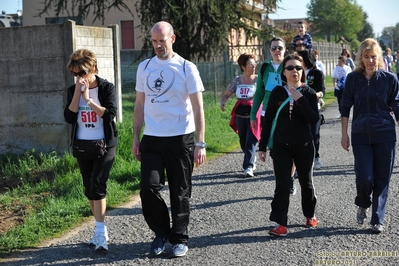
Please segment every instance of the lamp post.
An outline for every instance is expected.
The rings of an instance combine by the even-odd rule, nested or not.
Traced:
[[[394,33],[393,35],[394,32],[392,28],[391,32],[391,36],[390,34],[391,38],[391,48],[392,54],[394,52],[394,48],[393,37]]]
[[[393,35],[393,29],[389,32],[387,32],[387,34],[390,38],[391,49],[392,53],[394,50]]]

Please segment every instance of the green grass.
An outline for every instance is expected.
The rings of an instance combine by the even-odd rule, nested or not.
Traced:
[[[91,214],[87,201],[83,194],[83,190],[80,173],[75,158],[69,153],[59,157],[56,153],[44,154],[31,151],[19,156],[0,156],[0,214],[18,215],[19,220],[6,232],[0,232],[0,258],[11,251],[19,250],[35,246],[45,240],[59,236],[88,218]],[[123,94],[123,123],[118,123],[119,141],[115,162],[108,182],[107,209],[112,209],[129,200],[138,190],[140,166],[131,153],[132,135],[132,122],[134,102],[134,93]],[[219,99],[215,100],[213,92],[205,92],[204,97],[204,103],[206,126],[207,160],[239,148],[238,135],[229,127],[230,112],[235,102],[232,98],[226,104],[226,112],[220,112]],[[333,90],[328,90],[324,98],[327,103],[334,101]],[[3,189],[7,185],[9,189]]]
[[[19,216],[15,226],[6,232],[0,232],[0,257],[11,251],[18,250],[35,246],[44,240],[53,238],[62,234],[91,216],[91,212],[83,192],[80,173],[75,159],[69,152],[63,156],[58,156],[54,153],[46,155],[30,151],[23,155],[17,156],[4,156],[0,157],[0,187],[9,186],[0,192],[0,213]],[[119,142],[115,161],[108,184],[107,204],[109,209],[114,208],[130,199],[138,190],[140,166],[131,153],[132,135],[132,121],[134,101],[134,94],[125,94],[123,98],[123,123],[118,124]],[[218,104],[216,104],[213,93],[204,93],[204,103],[206,126],[207,158],[212,158],[239,147],[237,134],[229,127],[230,111],[221,112]],[[228,110],[232,109],[234,101],[229,101],[227,105]]]

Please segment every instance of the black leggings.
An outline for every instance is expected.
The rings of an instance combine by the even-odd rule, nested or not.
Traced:
[[[283,143],[275,142],[272,152],[273,163],[276,182],[274,197],[271,204],[272,208],[270,216],[270,220],[287,227],[287,218],[289,206],[290,193],[290,189],[292,186],[291,171],[293,163],[295,163],[298,178],[301,188],[301,196],[302,210],[305,217],[310,218],[314,216],[314,214],[316,203],[316,198],[312,176],[313,171],[312,169],[315,150],[313,142],[308,142],[303,144],[289,145]]]
[[[116,150],[116,146],[106,148],[107,152],[102,158],[91,160],[77,159],[81,174],[83,179],[84,191],[85,196],[90,200],[100,200],[106,198],[106,191],[107,187],[106,183],[109,177],[109,174],[113,164],[115,156]]]

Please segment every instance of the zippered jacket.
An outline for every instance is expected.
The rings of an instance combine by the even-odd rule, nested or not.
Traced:
[[[382,69],[378,69],[369,81],[363,73],[355,72],[349,73],[346,79],[345,86],[341,102],[341,117],[348,117],[353,106],[352,131],[351,129],[352,143],[378,143],[392,141],[396,141],[395,122],[399,117],[399,85],[398,80],[393,74]]]

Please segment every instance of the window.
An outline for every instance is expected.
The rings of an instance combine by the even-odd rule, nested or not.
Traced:
[[[82,17],[74,16],[72,17],[55,17],[45,18],[45,23],[48,24],[62,24],[68,20],[72,20],[76,22],[77,25],[83,25],[83,21]]]
[[[134,49],[135,47],[135,41],[134,28],[134,24],[133,20],[129,20],[125,21],[121,21],[121,40],[122,46],[121,44],[121,49]]]

